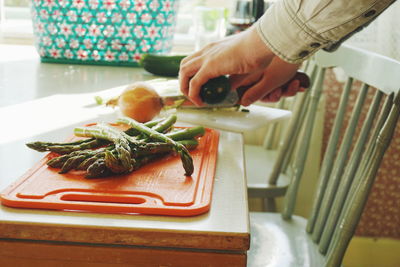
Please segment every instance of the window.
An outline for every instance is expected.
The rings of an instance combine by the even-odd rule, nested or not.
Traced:
[[[21,42],[21,40],[25,41],[32,42],[33,38],[32,24],[31,22],[29,5],[31,0],[0,0],[0,42]],[[180,0],[180,6],[177,21],[175,40],[176,45],[186,45],[192,43],[194,39],[193,30],[193,10],[196,5],[200,5],[214,7],[224,7],[233,3],[233,0],[228,1],[224,0]]]
[[[184,1],[180,1],[179,11],[177,19],[177,23],[176,30],[174,38],[174,42],[175,46],[191,46],[191,50],[195,41],[195,27],[194,23],[195,13],[195,6],[201,6],[217,8],[226,8],[227,11],[231,8],[231,4],[235,1],[213,0],[200,0]]]
[[[3,39],[5,38],[10,39],[26,39],[31,40],[33,36],[31,20],[30,21],[29,0],[0,0],[0,38]]]

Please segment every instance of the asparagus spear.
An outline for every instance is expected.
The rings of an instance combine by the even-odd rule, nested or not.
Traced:
[[[87,138],[89,139],[84,139],[72,142],[63,143],[45,142],[38,141],[25,144],[28,146],[28,147],[37,151],[42,152],[51,151],[62,155],[67,154],[72,152],[92,148],[96,148],[104,145],[108,142],[94,138]],[[148,127],[153,127],[162,123],[165,119],[157,119],[144,124]],[[136,136],[140,134],[140,132],[132,128],[130,128],[125,132],[131,136]]]
[[[157,119],[144,123],[146,126],[152,128],[161,122],[165,120],[166,119]],[[141,132],[133,128],[129,128],[124,132],[131,136],[137,136],[141,134]]]
[[[85,177],[89,179],[103,177],[111,174],[110,170],[108,168],[104,159],[99,159],[93,163],[87,170]],[[136,159],[135,162],[134,170],[138,169],[142,166],[164,155],[165,154],[153,154],[151,155],[147,155]]]
[[[128,172],[126,168],[123,163],[120,159],[118,155],[118,151],[115,149],[112,151],[107,150],[105,151],[104,160],[105,164],[108,169],[113,173],[119,174]],[[132,167],[131,167],[129,171],[132,171],[134,168],[135,160],[132,158],[130,158],[130,163]]]
[[[171,128],[172,130],[173,126],[177,119],[177,116],[173,114],[161,121],[152,127],[155,131],[163,133],[168,132]],[[136,137],[140,140],[148,141],[148,140],[147,136],[143,133],[134,128],[130,128],[136,130],[136,131],[141,133]],[[148,128],[149,126],[145,124]]]
[[[179,130],[174,132],[170,132],[166,134],[165,135],[175,141],[184,140],[188,140],[192,139],[196,137],[203,136],[205,132],[205,128],[202,126],[194,126],[196,127],[187,128]]]
[[[99,158],[101,159],[98,159],[92,164],[88,167],[87,172],[85,177],[88,178],[92,178],[108,176],[110,173],[110,172],[107,168],[105,163],[105,159],[103,158]]]
[[[87,171],[90,166],[95,163],[98,159],[103,158],[104,158],[105,154],[105,152],[102,153],[100,152],[86,159],[79,164],[76,168],[78,170],[85,170]]]
[[[72,152],[69,154],[64,155],[50,159],[47,163],[48,166],[55,168],[62,168],[62,167],[66,161],[73,157],[80,155],[80,154],[83,155],[87,153],[94,153],[94,152],[83,150],[85,151],[78,151]]]
[[[76,136],[90,137],[90,138],[68,143],[63,143],[35,142],[26,144],[31,148],[41,151],[53,151],[64,155],[49,160],[47,164],[52,167],[61,168],[60,173],[65,173],[72,169],[85,170],[87,178],[101,177],[115,173],[125,173],[136,169],[148,162],[165,154],[175,151],[180,155],[187,175],[193,174],[193,163],[187,149],[193,149],[197,147],[198,143],[195,137],[203,135],[205,131],[203,127],[198,127],[188,128],[163,134],[172,128],[177,119],[174,114],[165,119],[152,121],[143,125],[146,128],[136,126],[131,128],[124,132],[109,126],[101,124],[89,127],[79,127],[75,129]],[[111,142],[113,143],[106,147],[91,149]],[[149,142],[152,140],[157,140],[157,142]],[[148,127],[153,127],[149,132]]]
[[[53,152],[60,154],[67,154],[71,152],[85,149],[94,148],[101,146],[105,144],[103,140],[99,140],[94,138],[89,138],[91,139],[85,139],[74,142],[66,143],[39,142],[41,141],[27,143],[26,145],[30,148],[40,152],[50,151]]]
[[[141,145],[137,146],[134,151],[135,157],[139,157],[148,155],[164,153],[172,152],[174,149],[173,145],[171,144],[160,142],[150,142],[152,143],[148,143]],[[186,140],[180,140],[176,142],[179,143],[186,147],[189,150],[195,149],[198,145],[198,141],[195,139],[190,139]]]
[[[180,155],[183,166],[185,171],[185,175],[190,176],[193,172],[194,168],[192,159],[187,149],[181,144],[176,142],[169,137],[150,128],[130,118],[126,117],[122,117],[118,119],[118,122],[127,124],[131,127],[136,129],[142,132],[148,136],[152,139],[164,142],[173,145],[175,151]]]
[[[150,142],[152,143],[147,143],[136,146],[133,153],[134,155],[134,157],[138,157],[153,154],[164,153],[173,151],[173,146],[170,144],[159,142]]]
[[[195,139],[191,139],[187,140],[184,140],[176,141],[186,147],[188,150],[192,150],[196,148],[198,146],[199,142]]]
[[[60,173],[65,173],[72,169],[85,170],[96,161],[101,158],[105,158],[108,153],[114,153],[113,151],[115,147],[112,144],[107,147],[94,150],[87,150],[71,152],[70,154],[63,155],[52,159],[47,162],[48,165],[55,168],[61,168]],[[164,154],[169,153],[173,151],[173,146],[170,144],[159,142],[152,142],[143,144],[136,147],[133,153],[135,158],[151,155],[160,154]],[[191,150],[197,147],[198,141],[194,139],[190,140],[183,140],[178,142],[184,145],[187,149]],[[113,171],[113,168],[109,168],[115,173],[119,173],[121,171]]]
[[[47,151],[47,146],[50,146],[55,145],[53,146],[62,145],[78,145],[87,142],[91,141],[93,139],[83,139],[79,140],[76,140],[78,141],[59,143],[55,142],[36,142],[28,143],[27,146],[31,145],[34,148],[32,149],[37,149],[38,151],[43,152]],[[40,149],[45,149],[42,151],[40,151]]]
[[[105,150],[111,151],[115,149],[115,145],[110,145],[106,147],[94,150],[87,149],[89,150],[76,151],[69,154],[54,158],[47,163],[50,166],[56,168],[61,168],[61,173],[65,173],[72,169],[83,170],[87,170],[89,166],[95,163],[100,158],[105,158]],[[161,142],[151,142],[149,143],[137,143],[133,146],[131,146],[132,152],[131,156],[135,158],[147,155],[162,153],[167,153],[173,151],[173,145]],[[195,127],[191,128],[188,128],[168,134],[173,140],[179,140],[186,137],[190,138],[205,134],[204,133],[204,127]],[[108,162],[108,166],[113,173],[118,173],[123,172],[120,165],[113,161],[111,157],[107,157],[106,162]],[[194,149],[198,144],[197,140],[193,139],[186,139],[188,140],[178,141],[178,142],[184,145],[188,150]],[[95,176],[92,174],[88,176]]]
[[[173,114],[169,116],[164,120],[160,122],[153,127],[152,127],[154,131],[156,131],[162,133],[171,129],[174,124],[177,120],[177,116],[174,114]],[[145,124],[144,124],[145,126],[151,128]]]
[[[100,139],[104,139],[113,142],[115,145],[116,157],[118,160],[119,167],[115,169],[121,171],[117,173],[129,172],[133,170],[133,162],[131,156],[131,148],[127,139],[127,135],[120,131],[107,125],[99,124],[94,126],[88,127],[79,127],[74,130],[75,135],[83,137],[94,137]],[[111,156],[106,159],[112,161]],[[115,164],[114,160],[113,163],[109,162],[107,164]]]
[[[158,145],[163,147],[163,149],[157,151],[153,150],[154,154],[145,154],[150,152],[148,151],[144,152],[138,156],[135,160],[134,170],[138,169],[142,166],[169,153],[171,152],[173,146],[167,145],[170,149],[164,151],[166,143],[148,143],[154,145]],[[110,166],[107,165],[105,160],[100,160],[95,157],[89,159],[92,163],[89,168],[86,168],[87,170],[85,177],[89,179],[95,178],[102,177],[112,174],[112,172],[108,171]],[[194,149],[198,144],[197,140],[183,140],[178,142],[183,144],[189,148],[187,149]],[[110,167],[113,168],[113,166]]]

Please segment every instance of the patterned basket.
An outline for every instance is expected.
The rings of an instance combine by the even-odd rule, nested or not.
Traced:
[[[178,0],[32,0],[32,17],[37,49],[41,57],[42,62],[115,65],[137,66],[142,54],[147,53],[166,53],[171,50],[176,18],[178,7]]]

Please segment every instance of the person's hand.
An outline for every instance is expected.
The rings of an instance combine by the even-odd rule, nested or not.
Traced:
[[[272,103],[277,102],[283,97],[288,97],[296,95],[299,92],[304,92],[307,87],[304,87],[300,86],[300,82],[299,80],[295,80],[290,82],[288,86],[285,88],[280,87],[275,89],[260,100],[260,101],[265,102]]]
[[[179,78],[180,80],[180,88],[183,94],[189,97],[191,101],[198,105],[203,105],[199,95],[201,86],[210,79],[223,75],[240,74],[250,73],[265,68],[270,62],[274,55],[270,49],[265,45],[258,35],[255,28],[253,27],[246,31],[226,38],[218,42],[207,45],[199,51],[183,59],[180,66]]]
[[[250,85],[250,87],[243,96],[240,104],[247,106],[259,100],[270,101],[276,101],[283,95],[291,95],[296,93],[300,89],[299,84],[294,81],[289,85],[289,90],[283,91],[280,87],[292,78],[300,65],[287,63],[275,55],[262,41],[257,32],[255,26],[241,33],[226,38],[218,42],[207,45],[199,51],[183,59],[181,63],[179,75],[181,91],[185,95],[196,105],[203,105],[199,95],[201,86],[210,79],[223,75],[230,75],[233,90],[244,85]]]
[[[305,87],[301,87],[301,82],[297,79],[293,79],[292,81],[288,82],[296,73],[299,67],[299,64],[290,64],[282,60],[278,57],[274,56],[270,64],[265,68],[251,73],[235,75],[231,75],[230,78],[232,89],[233,91],[240,87],[245,87],[247,88],[241,99],[240,105],[248,106],[256,101],[271,102],[275,102],[279,101],[281,97],[286,97],[293,96],[300,91],[304,91]],[[284,88],[283,85],[287,85]]]

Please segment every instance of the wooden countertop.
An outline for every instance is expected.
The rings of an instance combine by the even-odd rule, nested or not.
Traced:
[[[242,140],[241,135],[227,132],[221,132],[220,142],[212,203],[210,211],[202,215],[184,218],[177,217],[159,216],[100,214],[62,211],[53,211],[11,208],[3,206],[0,207],[0,238],[72,242],[102,244],[137,245],[171,247],[178,247],[225,250],[247,250],[249,246],[249,233],[246,188],[244,174]],[[2,168],[0,184],[1,190],[13,181],[7,177],[12,176],[10,169],[6,174]],[[7,163],[11,164],[17,156],[12,151],[12,147],[3,145],[2,150],[11,156]]]

